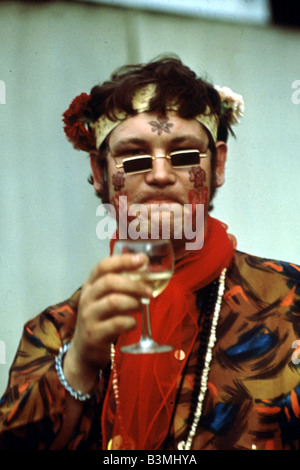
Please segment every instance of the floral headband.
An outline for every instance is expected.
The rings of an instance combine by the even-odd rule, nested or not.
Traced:
[[[90,95],[83,93],[73,100],[68,110],[63,114],[64,130],[68,139],[71,141],[75,149],[87,151],[88,152],[94,149],[98,149],[110,132],[124,120],[131,116],[122,111],[115,111],[115,121],[104,115],[100,116],[95,122],[91,122],[83,115],[90,99]],[[214,86],[221,98],[221,115],[227,115],[228,123],[232,125],[237,124],[243,115],[245,106],[242,96],[235,93],[227,87]],[[133,109],[138,113],[148,112],[150,101],[155,94],[156,88],[154,84],[149,84],[136,92],[133,98],[132,105]],[[217,133],[219,122],[218,116],[210,112],[209,107],[205,112],[195,117],[211,134],[214,140],[217,141]],[[171,105],[168,109],[177,111],[177,107]]]

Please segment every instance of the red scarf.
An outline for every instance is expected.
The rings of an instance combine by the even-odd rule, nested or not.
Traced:
[[[198,331],[198,315],[192,293],[207,285],[220,275],[221,271],[230,264],[234,253],[234,244],[231,237],[227,234],[225,225],[209,216],[204,246],[201,250],[193,252],[177,263],[174,274],[167,288],[158,298],[152,300],[150,305],[151,315],[151,327],[154,340],[160,343],[174,345],[174,350],[169,353],[146,355],[121,354],[120,346],[137,342],[140,335],[140,327],[130,333],[121,335],[115,348],[115,358],[113,371],[104,403],[102,416],[103,448],[119,449],[152,450],[158,449],[167,437],[176,397],[177,384],[196,339]],[[185,352],[184,360],[178,360],[173,353],[178,350]],[[141,315],[137,314],[137,322]]]

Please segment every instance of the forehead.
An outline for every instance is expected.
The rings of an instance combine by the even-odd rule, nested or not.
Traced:
[[[209,141],[207,132],[203,126],[199,122],[194,119],[187,119],[181,118],[175,111],[169,111],[166,117],[160,117],[155,113],[141,113],[126,119],[117,126],[111,133],[108,138],[108,144],[111,149],[119,144],[141,140],[147,141],[147,143],[155,145],[167,144],[172,142],[188,140],[192,143],[193,139],[195,144],[207,146]]]

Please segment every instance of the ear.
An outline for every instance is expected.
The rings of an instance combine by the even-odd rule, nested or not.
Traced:
[[[225,165],[227,157],[227,145],[225,142],[221,141],[217,141],[215,145],[217,153],[216,157],[215,178],[215,183],[216,187],[219,187],[223,185],[225,180]]]
[[[102,166],[101,167],[98,163],[98,152],[97,150],[94,150],[90,151],[90,162],[93,176],[93,180],[94,188],[96,192],[102,191],[103,187],[105,183],[105,171]]]

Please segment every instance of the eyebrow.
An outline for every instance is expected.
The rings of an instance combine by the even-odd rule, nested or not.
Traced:
[[[125,138],[120,140],[116,143],[114,151],[115,150],[124,147],[124,146],[132,144],[137,145],[144,145],[148,143],[147,140],[145,140],[140,138],[128,137],[130,138]]]
[[[175,137],[169,141],[173,144],[179,144],[183,143],[187,141],[190,143],[192,143],[196,147],[200,147],[204,145],[204,141],[196,137],[192,134],[186,134],[186,135]]]
[[[176,145],[181,144],[185,142],[187,142],[196,148],[204,146],[204,142],[200,139],[196,137],[192,134],[186,134],[184,135],[171,138],[168,142],[169,145]],[[122,139],[121,140],[117,142],[115,146],[114,151],[118,151],[122,150],[122,148],[127,146],[128,145],[143,145],[141,146],[149,145],[149,141],[146,139],[139,138],[133,137],[130,137]]]

